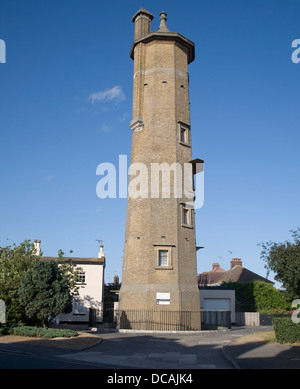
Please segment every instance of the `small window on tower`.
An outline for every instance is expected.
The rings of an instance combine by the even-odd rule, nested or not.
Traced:
[[[189,210],[185,208],[183,210],[183,224],[184,224],[188,225],[189,223]]]
[[[169,264],[168,258],[169,256],[169,251],[167,250],[159,250],[159,254],[158,263],[159,266],[168,266]]]
[[[187,227],[193,228],[192,227],[192,209],[185,206],[187,205],[183,204],[182,207],[182,226]]]
[[[156,256],[155,265],[155,269],[160,270],[171,270],[173,269],[172,262],[172,246],[157,244],[159,245],[154,244],[155,248]]]
[[[179,128],[179,139],[180,143],[186,146],[189,146],[189,148],[191,144],[190,139],[190,126],[184,123],[180,122],[178,122]]]
[[[186,143],[187,143],[187,132],[186,128],[181,127],[180,138],[181,142]]]

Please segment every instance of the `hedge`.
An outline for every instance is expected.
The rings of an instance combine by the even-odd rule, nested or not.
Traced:
[[[284,292],[277,289],[272,285],[262,281],[253,281],[248,283],[232,282],[222,283],[220,287],[234,289],[235,291],[236,307],[235,305],[236,312],[257,312],[267,314],[273,313],[274,309],[278,309],[287,310],[291,309],[291,303],[292,299]]]
[[[300,342],[300,323],[293,323],[291,315],[281,315],[275,316],[277,315],[273,316],[273,326],[275,334],[276,340],[277,342],[282,343],[291,343]]]
[[[8,335],[9,333],[9,327],[6,326],[2,327],[0,325],[0,336],[3,335]]]
[[[49,339],[55,338],[58,337],[71,337],[78,336],[78,333],[76,331],[65,329],[57,329],[47,328],[49,329],[39,327],[31,326],[20,326],[16,327],[13,327],[9,329],[9,333],[13,335],[32,337],[43,337]]]

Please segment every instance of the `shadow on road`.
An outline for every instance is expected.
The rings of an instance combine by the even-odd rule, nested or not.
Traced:
[[[85,363],[88,369],[90,364],[97,365],[101,368],[116,369],[208,369],[233,369],[238,367],[242,369],[300,369],[300,346],[281,345],[281,344],[256,341],[241,343],[232,343],[232,341],[245,334],[245,330],[233,330],[231,331],[210,331],[201,333],[173,334],[147,334],[125,333],[107,333],[97,334],[96,338],[102,342],[96,345],[92,345],[80,351],[72,347],[72,342],[77,338],[51,340],[46,346],[37,340],[27,339],[21,342],[2,343],[0,336],[0,349],[8,351],[23,353],[25,359],[27,354],[33,354],[42,358],[52,358],[49,368],[61,369],[65,367],[63,362],[74,363]],[[29,368],[39,368],[38,357],[32,363]],[[54,341],[63,346],[59,348],[52,347]]]

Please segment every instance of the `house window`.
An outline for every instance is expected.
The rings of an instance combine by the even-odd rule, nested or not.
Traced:
[[[180,143],[186,146],[191,146],[190,137],[190,126],[184,123],[180,122],[178,122],[179,134],[179,139]]]
[[[167,250],[159,250],[158,253],[158,266],[168,266],[169,264],[169,251]]]
[[[84,284],[86,281],[85,276],[85,272],[79,271],[77,274],[77,283]]]
[[[73,307],[74,315],[85,315],[85,309],[83,301],[76,299],[73,303]]]

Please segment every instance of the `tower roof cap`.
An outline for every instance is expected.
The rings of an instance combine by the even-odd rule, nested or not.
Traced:
[[[166,26],[167,14],[163,10],[160,14],[160,26],[158,30],[154,32],[150,32],[150,28],[146,35],[144,30],[142,34],[141,33],[135,34],[135,39],[132,45],[130,53],[130,57],[134,60],[134,49],[138,44],[142,42],[145,44],[154,41],[152,40],[163,41],[171,41],[176,42],[181,45],[186,47],[188,56],[188,63],[192,62],[195,57],[195,47],[194,43],[180,34],[175,32],[170,32]],[[147,15],[150,20],[150,24],[154,17],[148,10],[141,8],[132,18],[132,22],[136,23],[139,16]]]
[[[149,16],[152,21],[154,17],[154,15],[152,14],[147,10],[143,8],[142,8],[136,12],[132,18],[132,22],[134,22],[137,16],[141,14],[145,14]]]

